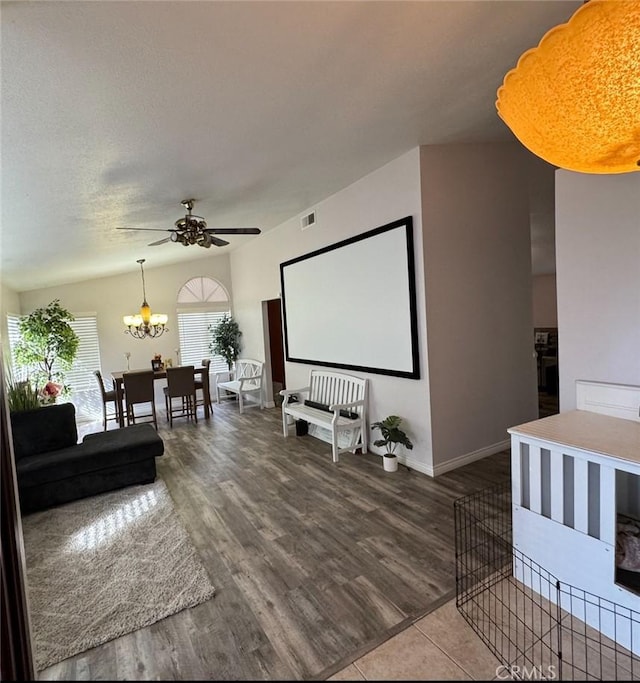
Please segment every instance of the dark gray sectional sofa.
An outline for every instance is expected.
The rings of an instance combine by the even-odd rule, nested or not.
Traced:
[[[145,423],[110,431],[88,434],[79,444],[73,403],[66,403],[10,414],[21,511],[26,514],[126,486],[154,482],[156,475],[155,458],[164,453],[163,441],[151,424]]]

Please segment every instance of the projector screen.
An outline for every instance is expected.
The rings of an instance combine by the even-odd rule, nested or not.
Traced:
[[[280,264],[286,357],[288,361],[418,379],[419,369],[412,217],[405,218]]]

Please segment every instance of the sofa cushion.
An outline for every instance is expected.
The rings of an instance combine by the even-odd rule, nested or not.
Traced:
[[[87,444],[99,451],[105,450],[112,451],[123,449],[128,449],[135,459],[160,456],[164,453],[164,443],[151,423],[141,423],[118,429],[88,434],[83,438],[83,444]]]
[[[63,403],[20,412],[11,412],[11,425],[15,458],[17,462],[23,458],[72,446],[77,443],[78,437],[75,416],[75,406],[71,403]]]
[[[134,463],[161,455],[164,451],[164,445],[162,440],[150,424],[140,424],[116,430],[87,435],[82,443],[66,448],[21,459],[16,466],[19,483],[23,488],[80,476],[107,469],[121,467],[125,468]]]

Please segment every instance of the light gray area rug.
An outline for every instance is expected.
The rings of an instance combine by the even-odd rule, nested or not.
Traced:
[[[214,589],[189,537],[176,514],[171,497],[163,481],[158,479],[154,484],[132,487],[93,497],[27,516],[23,520],[29,602],[36,663],[38,670],[207,600],[214,596]]]

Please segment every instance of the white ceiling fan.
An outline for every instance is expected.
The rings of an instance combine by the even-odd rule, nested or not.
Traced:
[[[138,228],[116,228],[124,230],[163,231],[170,232],[169,236],[151,243],[147,246],[156,246],[170,241],[187,246],[195,244],[209,249],[212,245],[220,247],[226,246],[230,242],[215,236],[219,234],[228,235],[242,234],[255,235],[262,233],[260,229],[255,227],[241,228],[208,228],[206,222],[203,217],[192,214],[194,199],[186,199],[181,202],[187,211],[186,215],[175,222],[175,227],[166,229]]]

